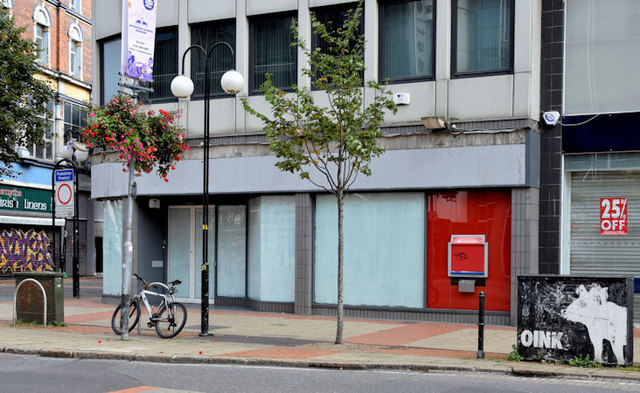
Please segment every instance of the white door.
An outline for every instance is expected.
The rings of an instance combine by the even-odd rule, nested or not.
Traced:
[[[202,207],[190,206],[169,206],[168,231],[168,281],[179,279],[182,283],[176,293],[176,298],[183,302],[196,303],[200,302],[201,296],[201,288],[202,242],[203,238],[202,223]],[[209,302],[213,305],[215,284],[215,243],[215,211],[214,206],[209,206],[208,243],[209,285]]]

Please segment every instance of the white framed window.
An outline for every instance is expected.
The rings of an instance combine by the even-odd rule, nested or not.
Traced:
[[[80,12],[81,10],[81,0],[70,0],[69,3],[70,9]]]
[[[34,39],[38,53],[37,61],[44,65],[49,65],[50,39],[50,35],[49,31],[51,24],[51,20],[50,15],[46,8],[40,3],[35,9],[33,17],[34,21]]]
[[[12,0],[1,0],[0,3],[1,6],[5,8],[13,8],[13,4]]]
[[[53,99],[47,103],[46,107],[50,114],[48,117],[45,112],[38,116],[46,120],[48,125],[43,137],[41,144],[33,144],[29,150],[31,157],[37,159],[50,160],[54,160],[55,144],[55,117],[53,114],[55,106]]]
[[[82,47],[83,39],[82,32],[80,28],[77,24],[72,24],[70,28],[68,33],[69,39],[69,74],[77,78],[81,78],[82,74]]]

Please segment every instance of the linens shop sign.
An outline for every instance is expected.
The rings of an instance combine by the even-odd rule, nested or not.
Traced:
[[[12,187],[0,185],[0,211],[16,211],[44,213],[51,213],[51,191],[18,187]]]
[[[518,281],[518,303],[517,348],[519,354],[526,360],[538,361],[542,360],[568,362],[578,357],[587,358],[605,365],[631,365],[633,360],[633,277],[583,277],[561,276],[519,276]]]

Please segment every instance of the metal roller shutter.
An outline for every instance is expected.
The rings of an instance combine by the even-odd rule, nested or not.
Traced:
[[[588,172],[571,172],[571,190],[570,271],[572,275],[588,274],[603,275],[629,275],[640,277],[640,219],[640,171],[588,171]],[[600,199],[605,197],[621,197],[628,198],[627,210],[628,214],[628,234],[624,236],[606,236],[600,235]],[[640,295],[636,295],[634,301],[634,323],[640,323]]]

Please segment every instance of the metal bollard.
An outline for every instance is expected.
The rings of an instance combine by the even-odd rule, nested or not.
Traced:
[[[484,322],[485,300],[485,294],[482,290],[479,294],[479,304],[478,327],[478,344],[477,359],[484,359],[484,328],[485,324]]]

